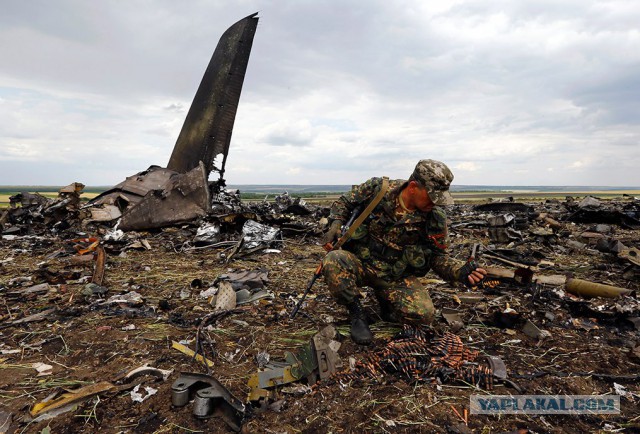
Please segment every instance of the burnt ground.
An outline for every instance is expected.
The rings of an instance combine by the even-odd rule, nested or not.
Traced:
[[[133,308],[120,305],[101,307],[97,296],[82,295],[94,263],[72,263],[70,239],[77,235],[35,237],[21,236],[0,244],[0,414],[12,414],[14,432],[42,433],[111,432],[157,433],[188,432],[231,432],[219,418],[203,420],[193,418],[191,405],[179,409],[171,406],[171,385],[181,372],[205,372],[201,364],[171,347],[172,341],[181,341],[193,349],[197,326],[213,308],[199,293],[228,271],[267,268],[272,299],[261,299],[217,321],[206,331],[210,340],[208,356],[213,362],[212,375],[244,402],[248,393],[247,379],[258,370],[256,354],[267,351],[272,360],[283,360],[285,351],[296,351],[330,321],[348,337],[347,313],[332,302],[321,279],[295,321],[287,315],[324,253],[315,235],[285,237],[280,253],[257,253],[224,263],[223,248],[176,250],[176,241],[195,228],[173,229],[154,234],[140,233],[138,238],[147,240],[151,250],[125,250],[106,243],[105,297],[137,291],[145,302]],[[470,349],[503,358],[511,379],[528,394],[615,394],[614,382],[624,387],[620,415],[468,416],[468,426],[461,420],[472,394],[519,394],[513,387],[498,383],[490,393],[470,384],[436,381],[413,384],[392,375],[377,380],[323,382],[304,395],[279,394],[280,401],[266,410],[254,409],[244,422],[243,432],[287,433],[308,432],[514,432],[640,432],[640,334],[629,318],[639,317],[635,292],[617,299],[580,299],[551,286],[536,287],[502,282],[495,288],[473,290],[440,282],[431,272],[423,280],[429,286],[436,309],[453,308],[459,310],[465,327],[455,331]],[[584,237],[586,247],[566,244],[595,225],[588,223],[563,223],[563,231],[531,233],[543,223],[531,223],[523,241],[507,246],[525,258],[537,258],[539,272],[546,274],[572,273],[574,277],[639,290],[638,268],[612,253],[597,252]],[[75,409],[46,420],[29,422],[29,409],[59,388],[72,389],[103,381],[116,382],[124,373],[146,364],[173,371],[167,381],[147,380],[143,385],[158,389],[156,394],[142,402],[133,403],[129,390],[114,389],[81,402]],[[338,352],[347,367],[349,358],[361,359],[384,344],[400,327],[380,320],[376,302],[369,296],[364,302],[377,338],[371,348],[357,347],[347,337]],[[486,228],[452,224],[452,255],[465,260],[473,241],[491,245]],[[640,247],[638,231],[612,225],[609,235],[630,247]],[[550,334],[542,339],[528,336],[521,330],[526,318]],[[475,218],[463,206],[450,215],[453,224]],[[12,322],[55,307],[44,320],[18,324]],[[438,314],[433,327],[439,334],[453,328]],[[32,364],[40,362],[53,366],[48,375],[39,376]],[[28,294],[23,290],[48,281],[47,291]],[[504,263],[482,255],[480,264],[507,267]],[[478,294],[472,301],[464,294]],[[508,307],[516,313],[503,313]]]

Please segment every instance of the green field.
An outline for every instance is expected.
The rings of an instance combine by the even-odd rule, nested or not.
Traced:
[[[21,192],[26,191],[30,193],[37,193],[47,198],[54,199],[58,197],[58,190],[62,187],[46,187],[42,189],[31,186],[26,189],[20,189],[16,190],[16,187],[12,187],[6,188],[0,187],[0,208],[8,207],[10,203],[9,198]],[[87,201],[95,197],[100,194],[100,191],[91,190],[86,192],[86,189],[80,196],[82,201]]]
[[[591,195],[604,199],[622,198],[623,195],[640,196],[640,189],[613,190],[569,191],[546,191],[522,190],[518,191],[500,190],[486,190],[451,191],[454,198],[458,203],[471,203],[486,200],[490,198],[496,199],[510,197],[522,201],[541,201],[552,198],[563,199],[568,196],[578,198]],[[59,186],[0,186],[0,208],[9,207],[9,197],[24,191],[32,193],[38,193],[46,197],[54,199],[58,196]],[[295,198],[299,197],[310,203],[317,204],[329,204],[340,196],[341,192],[333,191],[321,192],[299,191],[297,192],[290,192],[290,196]],[[283,187],[278,193],[272,191],[259,192],[253,191],[241,192],[240,196],[242,200],[253,202],[262,200],[273,201],[277,195],[287,190],[288,185]],[[108,189],[107,187],[85,187],[81,197],[82,201],[88,201]]]

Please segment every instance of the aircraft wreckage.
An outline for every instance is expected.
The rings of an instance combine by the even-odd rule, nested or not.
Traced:
[[[146,170],[129,177],[109,190],[90,201],[88,208],[91,212],[93,221],[111,221],[121,218],[118,228],[125,231],[151,229],[188,222],[204,216],[211,211],[212,193],[220,193],[225,185],[224,172],[239,100],[258,21],[257,13],[246,17],[229,27],[221,37],[201,81],[183,125],[166,168],[153,165]],[[209,183],[210,172],[217,172],[219,177],[216,181]]]

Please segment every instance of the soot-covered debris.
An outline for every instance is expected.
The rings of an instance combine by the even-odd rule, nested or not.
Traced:
[[[325,207],[303,204],[309,213],[279,202],[244,203],[232,195],[228,204],[219,201],[209,214],[190,223],[147,231],[122,231],[108,223],[69,218],[67,228],[47,218],[45,210],[66,200],[25,200],[26,205],[8,210],[0,247],[0,397],[0,414],[16,432],[40,432],[48,426],[52,432],[165,432],[180,431],[227,432],[228,426],[211,419],[194,417],[192,406],[176,407],[171,405],[171,385],[182,372],[208,372],[235,397],[250,396],[250,376],[305,348],[318,331],[333,323],[342,336],[348,336],[347,313],[333,302],[320,279],[294,321],[288,317],[324,252],[318,242]],[[249,403],[240,423],[244,432],[392,431],[419,432],[505,432],[521,429],[539,432],[637,431],[639,418],[640,321],[638,252],[640,236],[631,219],[637,218],[638,200],[628,199],[588,201],[590,210],[614,210],[628,217],[609,219],[610,214],[593,214],[590,222],[575,221],[581,200],[490,203],[488,208],[462,204],[449,209],[452,256],[465,260],[476,242],[481,244],[475,260],[496,274],[483,286],[471,289],[443,282],[430,274],[420,279],[428,286],[439,315],[425,335],[402,333],[402,326],[382,321],[374,296],[363,299],[375,337],[372,347],[360,347],[343,337],[338,353],[343,365],[338,373],[313,384],[307,377],[270,389],[268,401],[257,407]],[[467,415],[470,395],[488,393],[501,394],[621,394],[621,415],[543,416],[503,416]],[[105,386],[67,411],[44,421],[32,421],[28,411],[60,388],[73,391],[100,384]],[[173,371],[167,381],[152,384],[156,392],[135,402],[117,381],[131,369],[146,365]],[[243,227],[252,220],[280,232],[276,238],[261,237],[259,248],[247,249]],[[572,293],[575,281],[621,289],[610,297],[589,298]],[[492,236],[494,227],[517,230],[517,239]],[[106,255],[101,284],[95,283],[100,247]],[[55,209],[77,217],[83,212],[70,201]],[[236,304],[216,300],[226,284]],[[192,356],[176,351],[173,345],[196,349]],[[51,366],[43,377],[33,366]]]

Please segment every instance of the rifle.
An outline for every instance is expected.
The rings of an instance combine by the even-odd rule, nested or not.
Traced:
[[[328,253],[334,250],[338,250],[349,238],[348,230],[360,213],[362,207],[356,207],[353,211],[351,216],[345,225],[343,225],[341,232],[341,236],[335,244],[327,243],[324,247],[327,252]],[[302,296],[290,314],[290,318],[293,319],[296,315],[309,293],[316,280],[321,276],[323,268],[323,261],[321,261],[315,271],[314,274],[308,283],[306,288]]]

